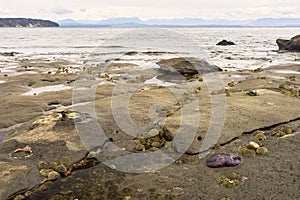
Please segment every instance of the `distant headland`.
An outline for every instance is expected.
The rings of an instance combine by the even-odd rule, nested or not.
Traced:
[[[48,20],[35,19],[27,18],[0,18],[0,27],[26,27],[30,28],[39,27],[59,27],[59,24],[56,23]]]

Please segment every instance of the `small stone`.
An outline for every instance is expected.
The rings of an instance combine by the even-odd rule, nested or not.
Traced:
[[[60,175],[58,172],[54,171],[50,171],[48,175],[48,180],[52,181],[57,179],[61,176]]]
[[[279,88],[284,89],[289,89],[289,86],[285,84],[281,84],[280,83]]]
[[[247,90],[246,95],[251,96],[258,96],[257,92],[253,90],[249,91],[248,92]]]
[[[146,138],[151,138],[156,136],[159,135],[159,129],[158,131],[155,127],[155,129],[151,129],[149,132],[144,134],[143,137]]]
[[[201,89],[201,87],[197,87],[196,89],[195,87],[195,92],[196,94],[200,93]]]
[[[199,82],[203,82],[203,77],[199,74],[195,74],[194,76],[193,74],[193,79],[198,79]]]
[[[269,150],[265,147],[260,147],[256,149],[256,153],[259,155],[263,155],[267,153],[268,151]]]
[[[264,70],[262,68],[258,68],[253,71],[256,73],[263,72]]]
[[[259,144],[258,144],[255,142],[251,142],[247,145],[245,146],[249,149],[254,149],[255,150],[260,147]]]
[[[166,112],[167,117],[174,115],[174,111],[172,110],[167,110],[167,114]]]
[[[236,84],[236,82],[234,81],[230,81],[228,84],[229,87],[234,87]]]

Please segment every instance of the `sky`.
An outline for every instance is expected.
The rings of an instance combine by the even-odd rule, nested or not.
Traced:
[[[145,0],[46,0],[0,0],[0,17],[20,17],[46,19],[57,21],[64,19],[68,19],[94,21],[115,17],[138,17],[143,20],[154,19],[189,18],[218,19],[239,20],[248,20],[262,18],[300,18],[300,5],[299,0],[153,0],[149,1]]]

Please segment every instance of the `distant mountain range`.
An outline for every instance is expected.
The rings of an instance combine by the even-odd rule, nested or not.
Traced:
[[[111,18],[104,20],[91,22],[89,21],[76,21],[71,19],[67,19],[58,21],[59,25],[63,27],[182,27],[180,26],[186,27],[209,26],[246,26],[244,27],[251,26],[249,27],[256,26],[266,27],[277,26],[283,27],[296,26],[300,26],[300,18],[265,18],[254,20],[207,20],[199,18],[189,18],[167,19],[158,19],[146,20],[144,21],[136,17],[132,18]]]
[[[59,24],[56,23],[48,20],[33,19],[25,18],[0,18],[0,27],[59,27]]]

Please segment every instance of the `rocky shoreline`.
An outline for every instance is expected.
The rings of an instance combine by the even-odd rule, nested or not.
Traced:
[[[0,144],[0,168],[1,180],[0,199],[92,199],[283,199],[297,199],[300,195],[299,169],[300,107],[299,95],[300,79],[300,65],[275,66],[265,69],[234,71],[224,71],[203,61],[193,58],[177,58],[157,62],[160,68],[152,67],[141,70],[136,65],[123,63],[107,63],[105,72],[99,67],[74,69],[71,62],[63,61],[50,62],[39,60],[19,62],[18,71],[31,72],[17,75],[0,73],[1,98],[0,129],[3,139]],[[126,173],[117,171],[118,166],[107,166],[99,161],[114,159],[132,154],[160,151],[170,154],[176,161],[158,170],[151,170],[151,166],[156,167],[155,159],[144,160],[146,165],[127,170],[145,171],[149,168],[149,173]],[[215,154],[221,152],[239,154],[243,160],[237,167],[211,168],[206,166],[206,160]],[[101,140],[84,138],[78,131],[92,126],[93,118],[90,103],[94,105],[97,120],[108,140]],[[118,119],[124,118],[122,110],[126,99],[130,99],[129,110],[131,118],[137,126],[145,127],[144,132],[134,135],[134,128],[130,136]],[[218,132],[211,125],[216,113],[218,118],[224,112],[224,125],[221,132],[205,149],[201,149],[209,131]],[[157,158],[160,163],[168,163],[170,158],[162,156]],[[182,118],[191,119],[196,118],[199,113],[199,123],[192,123]],[[209,81],[217,81],[219,77],[222,83],[220,88]],[[187,149],[181,147],[184,142],[191,142]],[[200,160],[201,150],[209,151]],[[184,127],[183,135],[179,135],[180,127]],[[258,139],[257,131],[261,131],[260,135],[263,139]],[[198,65],[202,70],[200,75],[197,69]],[[150,84],[143,84],[151,78]],[[225,110],[214,110],[213,104],[219,109]]]

